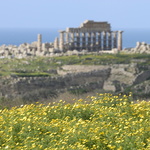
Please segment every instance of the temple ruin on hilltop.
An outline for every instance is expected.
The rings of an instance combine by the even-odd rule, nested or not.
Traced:
[[[54,42],[54,49],[57,49],[61,51],[73,50],[77,50],[79,51],[83,50],[94,51],[107,50],[111,50],[115,48],[119,50],[122,50],[122,32],[124,31],[111,31],[111,27],[109,23],[105,22],[97,22],[90,20],[86,20],[86,21],[82,23],[80,27],[76,28],[67,28],[67,29],[63,31],[59,31],[60,33],[60,34],[59,38],[56,38]]]
[[[16,58],[21,58],[33,56],[59,56],[64,55],[68,56],[69,55],[91,53],[99,52],[100,53],[116,53],[120,50],[122,50],[122,32],[124,31],[111,31],[111,27],[109,23],[105,22],[97,22],[89,20],[83,22],[80,27],[76,28],[68,28],[64,31],[60,31],[59,30],[60,34],[59,38],[56,38],[54,42],[48,43],[43,43],[42,40],[42,35],[38,33],[37,39],[38,40],[31,43],[24,43],[18,46],[12,45],[4,45],[0,46],[0,58],[10,57],[11,58],[18,57]],[[143,51],[143,44],[137,49],[142,49]]]

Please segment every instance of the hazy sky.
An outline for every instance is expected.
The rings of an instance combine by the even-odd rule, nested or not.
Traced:
[[[120,30],[126,28],[150,28],[150,0],[0,0],[0,28],[8,27],[9,28],[59,28],[74,27],[78,27],[84,20],[107,21],[111,24],[112,28]]]

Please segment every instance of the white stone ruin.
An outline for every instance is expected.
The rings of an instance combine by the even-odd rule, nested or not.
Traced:
[[[88,21],[83,22],[80,27],[76,28],[68,28],[64,31],[58,31],[60,32],[60,36],[55,39],[53,43],[42,43],[42,35],[38,33],[37,40],[37,41],[30,43],[32,44],[26,43],[22,44],[18,46],[10,45],[8,46],[4,45],[0,46],[0,58],[10,57],[11,58],[18,57],[16,58],[21,58],[31,56],[50,56],[50,57],[62,55],[71,55],[76,54],[76,55],[89,52],[111,53],[118,53],[116,52],[122,50],[122,32],[124,31],[111,31],[111,29],[110,25],[106,22],[97,22],[90,20],[86,20]]]
[[[124,31],[111,31],[111,29],[110,24],[109,24],[106,22],[95,22],[90,20],[86,20],[88,21],[83,22],[79,28],[68,28],[64,31],[60,31],[59,30],[60,34],[59,38],[56,38],[54,42],[54,49],[58,49],[62,51],[73,50],[75,50],[74,49],[79,51],[83,50],[94,51],[107,50],[111,50],[114,48],[120,50],[122,50],[122,32]]]

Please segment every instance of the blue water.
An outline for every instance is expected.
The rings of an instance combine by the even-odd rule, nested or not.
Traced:
[[[59,36],[59,34],[58,29],[0,29],[0,45],[4,45],[2,44],[9,45],[19,45],[23,43],[31,43],[35,41],[37,41],[37,34],[42,34],[42,39],[43,43],[49,42],[53,42],[55,38],[55,37]]]
[[[150,44],[150,29],[125,29],[123,33],[123,48],[135,47],[136,46],[136,42],[145,42],[149,44]]]
[[[4,45],[2,44],[9,45],[19,45],[23,43],[31,43],[35,41],[37,41],[37,34],[42,34],[42,40],[44,43],[47,42],[53,42],[55,38],[59,36],[59,32],[57,31],[60,29],[0,29],[0,45]],[[145,42],[150,44],[150,29],[124,29],[123,36],[123,48],[135,47],[137,41],[141,42]]]

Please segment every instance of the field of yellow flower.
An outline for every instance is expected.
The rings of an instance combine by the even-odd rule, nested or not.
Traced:
[[[92,101],[91,102],[87,102],[81,99],[76,101],[72,104],[67,104],[63,101],[60,100],[60,102],[47,105],[37,104],[25,105],[21,107],[17,108],[8,109],[0,110],[0,149],[3,150],[7,149],[10,150],[150,150],[150,102],[142,101],[134,104],[131,100],[131,96],[122,95],[114,96],[110,94],[100,94],[95,97],[91,97]]]

